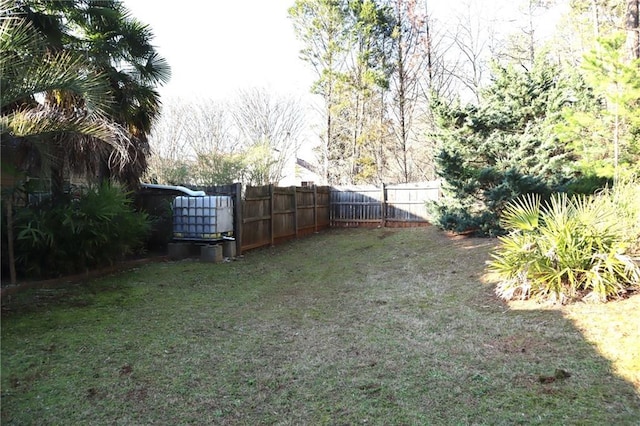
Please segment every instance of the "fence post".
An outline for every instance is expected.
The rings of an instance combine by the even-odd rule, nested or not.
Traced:
[[[381,227],[386,227],[386,214],[387,198],[386,187],[384,183],[382,183],[381,188],[382,193],[381,196]]]
[[[234,235],[236,242],[236,255],[238,256],[242,254],[242,245],[243,223],[243,215],[242,206],[243,202],[242,197],[242,183],[238,182],[234,184],[235,210],[234,216],[235,228]]]
[[[297,188],[294,184],[292,187],[293,197],[293,204],[294,216],[293,221],[295,232],[295,236],[296,240],[299,236],[298,223],[298,213],[297,192]]]
[[[275,217],[274,213],[275,209],[275,204],[274,185],[270,183],[269,188],[269,193],[270,215],[270,242],[271,246],[275,246],[275,238],[274,234],[275,224]]]
[[[313,188],[313,205],[314,229],[314,233],[318,233],[318,218],[317,209],[318,205],[317,192],[317,187],[314,183]]]

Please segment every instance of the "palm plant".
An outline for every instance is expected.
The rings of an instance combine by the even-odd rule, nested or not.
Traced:
[[[112,149],[86,149],[86,145],[78,144],[69,147],[66,138],[56,137],[51,141],[58,154],[58,161],[52,171],[52,183],[55,191],[62,180],[62,166],[67,165],[71,170],[100,176],[104,179],[114,177],[134,186],[146,167],[146,160],[150,152],[147,137],[153,120],[159,111],[160,101],[155,86],[168,80],[170,72],[166,61],[158,56],[151,44],[152,34],[148,26],[142,25],[129,14],[120,1],[112,0],[97,1],[89,0],[76,0],[60,2],[30,0],[20,2],[16,7],[25,19],[43,35],[47,52],[67,52],[71,55],[81,56],[91,65],[90,69],[102,76],[104,85],[109,91],[111,101],[103,111],[106,118],[126,131],[130,142],[126,147],[127,161],[115,168],[112,159],[120,155]],[[45,99],[49,107],[69,112],[85,108],[85,100],[65,93],[48,91]]]
[[[71,52],[50,52],[41,34],[13,8],[5,1],[0,4],[0,74],[0,105],[1,111],[0,126],[3,146],[14,144],[19,140],[22,147],[35,148],[42,152],[52,134],[77,135],[84,142],[102,143],[108,146],[113,155],[122,164],[127,161],[129,140],[127,132],[116,124],[106,119],[106,111],[110,104],[109,89],[102,75],[92,68],[85,58]],[[82,110],[66,111],[54,105],[46,105],[38,101],[46,93],[52,93],[56,96],[72,97],[82,103]]]
[[[131,136],[130,156],[132,160],[122,170],[114,170],[103,160],[101,171],[102,178],[113,177],[134,186],[147,167],[147,159],[150,153],[148,138],[154,120],[160,112],[160,97],[156,87],[167,82],[170,77],[170,68],[166,60],[158,55],[151,43],[153,34],[149,26],[143,24],[131,16],[119,0],[108,0],[97,3],[85,0],[75,5],[63,2],[63,14],[70,17],[75,33],[81,34],[70,40],[70,46],[81,51],[93,60],[95,67],[106,75],[115,101],[110,110],[110,118],[128,130]],[[81,7],[84,2],[91,7]]]
[[[555,194],[548,203],[542,206],[538,197],[530,195],[517,199],[506,208],[502,217],[502,225],[511,232],[503,237],[499,237],[501,244],[494,254],[488,268],[500,279],[495,292],[504,299],[538,297],[563,303],[579,297],[601,301],[620,296],[631,287],[640,284],[640,269],[626,252],[630,244],[626,236],[627,228],[619,218],[616,205],[609,196],[603,195],[594,197],[580,196],[571,198],[565,194]]]

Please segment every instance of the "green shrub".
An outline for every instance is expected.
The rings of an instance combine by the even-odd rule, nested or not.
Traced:
[[[522,194],[535,193],[547,199],[552,191],[550,186],[540,179],[533,176],[524,175],[515,169],[510,169],[504,172],[499,171],[494,168],[484,168],[478,171],[454,180],[445,181],[443,185],[444,196],[441,200],[429,203],[430,212],[434,224],[440,228],[458,233],[471,233],[478,236],[493,236],[506,234],[500,223],[500,214],[507,204]]]
[[[570,197],[565,194],[554,194],[549,202],[542,205],[538,196],[530,195],[522,197],[508,205],[502,215],[502,224],[510,233],[499,238],[502,244],[493,254],[493,260],[489,262],[489,271],[495,274],[499,280],[495,293],[505,299],[536,297],[563,303],[580,298],[601,301],[620,296],[630,288],[640,283],[640,269],[628,254],[630,246],[629,231],[629,222],[622,218],[617,198],[608,192],[597,196],[580,196]]]
[[[572,194],[586,194],[591,195],[607,187],[610,187],[613,183],[613,179],[606,177],[600,177],[596,175],[590,174],[572,178],[565,186],[565,192]]]
[[[114,262],[142,247],[143,242],[149,230],[149,222],[146,214],[135,212],[129,196],[118,187],[104,185],[98,188],[89,189],[76,200],[50,208],[26,208],[19,211],[16,216],[16,253],[17,263],[24,275],[35,277],[51,277],[78,272]]]

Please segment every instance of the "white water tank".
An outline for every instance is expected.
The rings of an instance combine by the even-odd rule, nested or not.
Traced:
[[[173,202],[173,237],[177,240],[199,240],[208,241],[221,239],[225,236],[231,236],[233,233],[233,204],[232,197],[228,196],[177,196]]]

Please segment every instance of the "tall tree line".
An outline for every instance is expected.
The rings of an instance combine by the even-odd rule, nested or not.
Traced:
[[[330,183],[349,183],[378,182],[391,179],[407,181],[426,177],[417,164],[414,127],[415,114],[421,99],[427,99],[436,81],[434,66],[436,59],[432,50],[426,4],[411,0],[376,1],[316,0],[298,0],[289,11],[297,36],[305,44],[300,56],[315,70],[317,79],[311,91],[323,98],[325,123],[320,154],[324,177]]]
[[[292,96],[274,94],[263,88],[252,88],[239,91],[233,101],[223,102],[209,99],[189,100],[178,98],[169,99],[163,107],[162,113],[150,136],[153,143],[153,154],[150,160],[150,166],[145,178],[154,183],[207,186],[239,181],[247,184],[260,185],[280,182],[293,171],[293,162],[297,157],[302,141],[305,114],[300,101]]]
[[[523,0],[519,5],[518,24],[511,33],[498,33],[501,21],[482,21],[483,8],[481,2],[465,1],[455,18],[457,25],[446,25],[434,18],[428,1],[404,0],[296,0],[289,13],[298,38],[304,46],[300,56],[316,72],[316,80],[311,90],[322,98],[324,122],[319,154],[325,179],[332,184],[396,181],[405,182],[433,178],[440,174],[435,160],[443,142],[433,105],[451,104],[457,100],[466,101],[479,106],[487,99],[482,93],[509,66],[521,67],[527,74],[546,60],[562,74],[578,71],[579,77],[588,80],[589,71],[583,68],[592,52],[599,58],[600,80],[612,74],[601,68],[607,66],[606,47],[623,52],[626,59],[618,61],[631,67],[626,72],[627,83],[616,86],[626,94],[626,101],[615,100],[600,90],[610,110],[616,108],[621,112],[608,121],[629,136],[635,126],[629,110],[633,111],[633,59],[638,57],[638,0],[575,1]],[[540,21],[550,9],[566,5],[564,21],[551,43],[540,36]],[[617,151],[624,145],[633,154],[636,142],[622,141],[622,135],[611,134]],[[626,46],[604,41],[622,28],[627,36],[620,38]],[[597,92],[598,83],[589,80],[588,85]],[[621,154],[611,154],[617,163]]]
[[[476,100],[486,71],[486,41],[478,37],[485,28],[471,9],[458,18],[458,25],[446,25],[433,18],[428,0],[296,0],[289,12],[296,34],[304,46],[300,57],[315,71],[316,80],[310,91],[322,97],[324,122],[319,155],[325,180],[332,184],[394,182],[405,182],[434,179],[436,144],[426,136],[435,130],[431,102],[435,96],[453,99],[463,91],[471,93]]]

